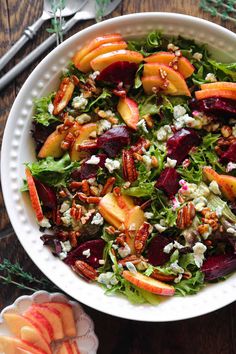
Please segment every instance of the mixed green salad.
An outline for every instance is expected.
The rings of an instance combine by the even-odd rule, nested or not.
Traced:
[[[26,163],[26,181],[23,191],[28,191],[42,234],[41,240],[58,257],[86,280],[98,282],[108,295],[123,294],[132,302],[157,304],[163,296],[196,294],[206,283],[224,279],[236,269],[236,63],[219,63],[210,56],[206,46],[184,38],[168,38],[157,32],[152,32],[145,39],[134,41],[125,41],[120,34],[110,34],[98,37],[79,50],[62,74],[58,90],[35,100],[32,133],[35,143],[37,161]]]

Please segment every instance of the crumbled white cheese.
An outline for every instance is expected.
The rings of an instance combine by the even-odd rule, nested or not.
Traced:
[[[125,243],[125,246],[121,247],[118,248],[118,252],[121,257],[124,258],[129,255],[130,255],[131,251],[131,250],[127,243]]]
[[[158,142],[159,141],[166,141],[173,133],[170,126],[169,125],[165,125],[163,126],[158,130],[156,134]]]
[[[64,226],[70,226],[72,222],[72,218],[70,214],[71,209],[70,208],[68,209],[64,212],[62,218],[61,216],[61,220]]]
[[[85,256],[87,257],[85,258],[89,258],[91,255],[90,249],[87,249],[85,250],[81,253]]]
[[[76,121],[80,124],[82,125],[91,121],[92,117],[91,119],[91,116],[85,113],[83,114],[82,114],[77,117],[76,116]]]
[[[109,123],[109,121],[105,119],[102,119],[98,121],[97,124],[97,134],[100,135],[104,133],[106,131],[110,129],[112,125],[110,121]]]
[[[177,285],[181,280],[183,276],[183,275],[184,274],[180,273],[178,275],[174,280],[174,281]]]
[[[218,218],[222,216],[222,211],[223,213],[224,205],[223,207],[217,206],[219,207],[216,207],[215,211]]]
[[[221,191],[220,191],[218,183],[216,181],[212,181],[209,185],[209,190],[215,194],[217,195],[221,195]]]
[[[196,211],[202,211],[205,206],[206,208],[207,203],[207,199],[205,197],[201,196],[200,197],[193,199],[193,203],[195,207]]]
[[[226,171],[227,172],[229,172],[235,169],[236,169],[236,163],[230,162],[227,164]]]
[[[83,93],[80,94],[82,95],[74,97],[72,101],[72,107],[76,109],[85,109],[88,103],[88,99],[84,98]]]
[[[207,249],[207,248],[203,243],[199,242],[198,242],[193,246],[193,250],[194,260],[196,265],[199,269],[202,266],[204,258],[204,254]]]
[[[101,265],[104,265],[105,264],[105,260],[101,259],[97,262]]]
[[[179,130],[180,129],[186,126],[189,127],[194,127],[195,125],[196,120],[192,117],[191,117],[187,114],[184,115],[178,118],[174,121],[174,124],[175,128]]]
[[[184,269],[180,266],[179,267],[178,260],[174,261],[176,262],[171,263],[169,267],[175,274],[184,273]]]
[[[197,52],[193,54],[193,58],[197,60],[198,61],[202,61],[200,60],[204,57],[203,56],[201,53]]]
[[[37,222],[39,223],[38,224],[43,228],[50,228],[51,226],[51,225],[48,219],[44,216],[42,220]]]
[[[102,225],[104,221],[104,220],[100,213],[96,213],[93,217],[92,222],[91,220],[91,224],[100,225]]]
[[[115,285],[119,282],[118,281],[114,273],[112,272],[105,272],[107,273],[102,273],[98,276],[97,281],[102,284],[106,286],[107,288],[111,288],[111,285]]]
[[[94,71],[96,72],[91,73],[89,76],[90,79],[95,80],[97,77],[98,75],[99,77],[100,73],[99,71]]]
[[[60,213],[64,213],[66,211],[70,208],[70,202],[69,201],[65,201],[61,204],[60,211],[59,209]]]
[[[160,225],[162,224],[156,223],[158,224],[154,224],[155,229],[159,232],[161,233],[165,231],[167,228],[167,227]]]
[[[91,178],[87,179],[87,180],[90,185],[96,185],[97,184],[96,179],[94,176],[93,178]]]
[[[95,156],[97,155],[92,155],[89,160],[86,161],[86,164],[95,165],[99,164],[100,160],[100,157]]]
[[[167,157],[167,161],[164,166],[167,167],[174,168],[176,166],[177,162],[177,160],[169,158],[170,157]]]
[[[173,43],[169,43],[167,47],[168,50],[171,51],[175,52],[176,51],[180,48],[179,47],[174,45]]]
[[[136,274],[137,272],[137,270],[133,263],[129,262],[124,263],[126,264],[126,266],[128,269],[132,274]]]
[[[142,119],[137,123],[137,127],[141,129],[143,132],[148,133],[147,126],[146,125],[146,121],[143,119]]]
[[[163,250],[164,252],[169,254],[171,250],[175,248],[176,249],[180,250],[181,249],[185,247],[179,243],[180,242],[175,241],[173,242],[172,242],[166,245]]]
[[[147,219],[152,219],[154,216],[155,215],[151,212],[145,212],[144,215]]]
[[[208,197],[210,193],[210,191],[206,184],[202,182],[197,186],[197,185],[193,183],[189,183],[183,180],[179,180],[181,181],[179,182],[182,187],[180,188],[179,192],[181,195],[185,200],[189,200],[203,196],[204,197]]]
[[[105,166],[108,170],[110,174],[111,173],[115,170],[120,168],[120,162],[118,160],[114,160],[107,158],[105,162]]]
[[[216,77],[213,73],[208,73],[205,78],[206,81],[213,82],[217,82],[217,78]]]
[[[115,116],[115,112],[114,114],[111,110],[107,110],[106,109],[105,114],[110,117],[114,117]]]
[[[173,115],[176,120],[181,117],[185,115],[186,114],[186,110],[184,106],[179,105],[175,105],[177,106],[174,106]]]
[[[67,256],[67,252],[60,252],[58,255],[61,260],[64,260]]]
[[[54,106],[52,102],[51,101],[48,105],[48,112],[51,114],[53,114],[54,108]]]
[[[66,241],[64,242],[60,242],[62,249],[63,252],[67,252],[71,251],[72,247],[70,243],[70,241]]]
[[[143,155],[142,157],[142,161],[143,161],[146,167],[147,171],[150,171],[152,165],[152,161],[151,157],[147,155]]]

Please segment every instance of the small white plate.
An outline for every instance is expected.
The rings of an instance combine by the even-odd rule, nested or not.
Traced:
[[[2,310],[0,317],[0,335],[12,336],[8,329],[7,325],[3,319],[3,314],[7,312],[16,312],[22,314],[30,307],[32,303],[39,303],[37,304],[48,302],[61,302],[68,303],[72,306],[76,323],[77,331],[77,335],[76,339],[79,350],[81,354],[96,354],[98,346],[98,339],[94,331],[94,326],[93,322],[90,317],[86,314],[82,308],[77,302],[71,301],[64,295],[60,293],[49,293],[45,291],[39,291],[29,296],[25,295],[20,297],[11,305]]]

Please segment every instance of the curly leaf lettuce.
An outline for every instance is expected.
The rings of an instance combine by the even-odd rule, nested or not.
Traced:
[[[52,93],[50,95],[39,98],[34,100],[35,108],[34,114],[33,116],[33,120],[40,124],[45,125],[43,126],[48,126],[53,123],[56,122],[60,121],[60,119],[49,112],[48,108],[50,103],[52,103],[52,100],[55,95],[56,94]]]

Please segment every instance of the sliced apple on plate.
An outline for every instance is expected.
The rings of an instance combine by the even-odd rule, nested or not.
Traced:
[[[197,100],[205,99],[213,97],[218,97],[225,98],[229,99],[236,100],[236,90],[228,89],[220,89],[214,88],[216,89],[211,88],[213,89],[206,89],[198,91],[195,92],[195,96]]]
[[[49,344],[53,339],[53,329],[50,323],[43,315],[31,308],[31,310],[24,314],[24,318],[28,319],[30,321],[37,327],[38,327],[44,337]]]
[[[212,82],[214,83],[209,83],[203,84],[200,86],[202,90],[210,89],[214,89],[227,90],[236,91],[236,83],[232,82]]]
[[[154,93],[154,89],[161,89],[161,93],[162,92],[168,95],[173,95],[177,94],[177,90],[175,86],[169,81],[167,87],[163,88],[163,83],[164,83],[160,76],[147,76],[141,78],[144,91],[149,95],[155,94]]]
[[[46,354],[46,352],[36,347],[32,344],[24,341],[18,338],[11,337],[5,336],[0,336],[0,352],[6,354],[21,354],[25,352],[27,352],[33,354]]]
[[[61,82],[58,90],[54,98],[53,102],[54,110],[53,108],[53,113],[54,115],[58,115],[67,105],[71,99],[75,88],[75,84],[74,83],[69,77],[65,77]]]
[[[125,98],[120,98],[118,103],[117,110],[122,118],[129,127],[135,130],[137,130],[137,124],[139,120],[139,112],[138,105],[134,100],[127,97],[123,97]]]
[[[71,345],[71,349],[72,347],[73,354],[80,354],[80,352],[76,341],[74,340],[70,343]]]
[[[42,350],[46,353],[49,354],[53,353],[52,352],[50,347],[43,337],[41,333],[35,328],[31,326],[23,326],[21,329],[20,333],[20,337],[22,340],[32,344],[34,346],[41,349]]]
[[[72,161],[77,161],[85,157],[86,156],[86,152],[82,151],[79,150],[79,147],[84,141],[89,140],[90,133],[97,132],[97,124],[95,123],[89,123],[84,125],[80,128],[80,132],[78,136],[75,140],[70,151],[70,156]]]
[[[134,285],[140,288],[150,292],[158,295],[169,296],[173,296],[175,292],[175,288],[172,286],[168,284],[166,284],[155,279],[149,277],[139,272],[133,273],[127,270],[124,270],[122,274],[125,279]]]
[[[125,221],[124,222],[126,237],[126,241],[129,246],[131,250],[131,254],[135,254],[134,245],[134,241],[135,235],[136,233],[146,220],[143,210],[138,206],[136,206],[131,209],[130,209],[126,215]]]
[[[30,198],[33,209],[36,215],[36,217],[39,222],[42,221],[43,217],[44,217],[41,205],[36,187],[33,177],[30,170],[27,167],[25,171],[25,172],[27,183],[28,185]]]

